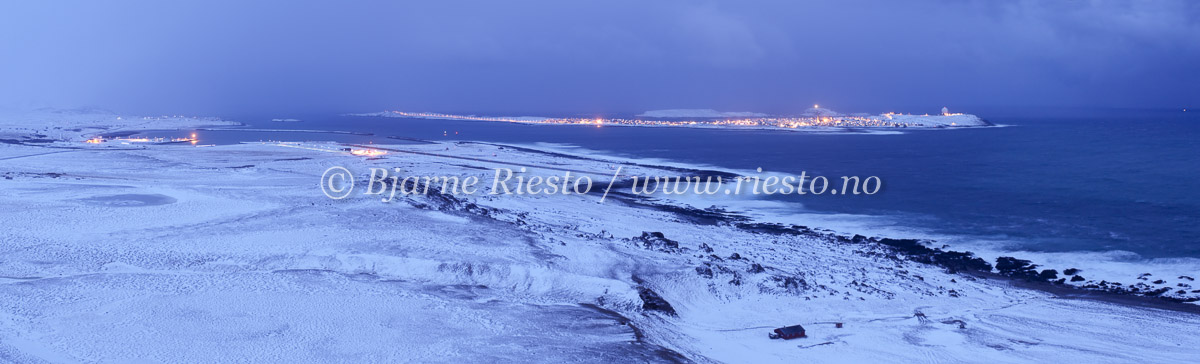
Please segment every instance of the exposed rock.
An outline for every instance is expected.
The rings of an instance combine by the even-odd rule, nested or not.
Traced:
[[[794,277],[775,276],[771,278],[777,283],[777,285],[781,288],[793,293],[797,293],[810,288],[805,279],[798,279]]]
[[[1149,296],[1158,296],[1171,290],[1171,288],[1167,287],[1162,287],[1162,288],[1151,290],[1144,292],[1144,295]]]
[[[648,311],[656,311],[661,312],[670,316],[677,316],[677,313],[670,303],[664,299],[654,291],[644,286],[638,286],[637,289],[640,297],[643,302],[642,309]]]
[[[986,272],[991,270],[992,266],[982,259],[975,257],[971,252],[944,251],[946,252],[935,253],[932,257],[933,263],[946,268],[952,273],[962,271],[975,271]]]
[[[895,251],[906,255],[913,261],[941,266],[952,272],[967,271],[991,271],[992,266],[982,259],[976,257],[969,252],[945,251],[925,246],[921,241],[913,239],[896,239],[884,238],[879,239],[879,243],[890,247]]]
[[[1020,259],[1012,257],[998,257],[995,267],[1001,275],[1017,278],[1023,278],[1033,280],[1039,278],[1039,275],[1035,269],[1038,265],[1034,265],[1028,260]]]
[[[1042,280],[1048,280],[1046,281],[1054,280],[1058,279],[1058,272],[1053,269],[1042,270],[1038,275],[1038,278]]]
[[[665,238],[664,234],[660,232],[643,232],[641,236],[632,239],[641,243],[643,248],[665,252],[681,252],[679,242]]]

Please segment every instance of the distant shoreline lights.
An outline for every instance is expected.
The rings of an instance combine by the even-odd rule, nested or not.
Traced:
[[[464,115],[422,112],[386,111],[377,113],[351,114],[355,116],[372,116],[477,121],[504,122],[530,124],[576,125],[650,126],[707,127],[747,127],[793,129],[811,127],[856,128],[897,128],[920,127],[983,126],[989,125],[973,115],[943,112],[939,115],[916,115],[891,112],[873,116],[849,115],[841,115],[828,111],[835,115],[780,117],[721,118],[689,119],[678,120],[674,118],[651,119],[633,118],[604,118],[600,117],[578,118],[517,117]],[[814,110],[821,110],[818,105],[814,105]]]

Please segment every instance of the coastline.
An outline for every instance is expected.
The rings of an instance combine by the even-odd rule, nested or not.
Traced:
[[[1152,300],[1110,297],[1082,303],[1063,286],[1031,284],[1019,278],[946,273],[945,268],[910,259],[930,252],[838,235],[821,229],[766,225],[729,213],[618,195],[611,203],[597,204],[595,195],[516,198],[498,197],[413,196],[389,205],[366,197],[331,202],[314,187],[321,172],[330,165],[399,167],[411,174],[480,174],[506,160],[602,172],[613,161],[497,144],[432,142],[428,144],[391,146],[426,153],[453,153],[478,160],[445,161],[431,155],[411,154],[364,158],[337,152],[339,144],[307,143],[330,152],[260,143],[199,148],[153,144],[141,149],[85,148],[76,156],[34,154],[42,145],[6,145],[2,156],[31,156],[7,161],[5,215],[17,227],[2,237],[7,241],[0,294],[9,299],[0,314],[0,353],[55,353],[84,360],[114,360],[140,354],[164,360],[196,333],[174,332],[180,340],[161,339],[162,351],[134,345],[122,351],[100,351],[85,338],[107,329],[118,341],[138,338],[121,318],[163,319],[186,313],[171,308],[181,304],[231,329],[213,331],[218,338],[256,337],[256,345],[286,339],[321,345],[319,338],[306,336],[301,320],[316,320],[326,325],[345,320],[373,328],[381,323],[391,331],[344,332],[344,346],[368,333],[399,341],[441,325],[502,335],[516,331],[547,347],[568,347],[558,335],[585,335],[582,348],[611,350],[627,341],[650,343],[649,351],[632,354],[699,361],[760,359],[774,362],[799,355],[866,360],[937,357],[974,361],[993,355],[1038,360],[1070,357],[1180,359],[1168,351],[1176,344],[1199,345],[1185,331],[1200,321],[1190,314],[1164,314]],[[286,314],[271,328],[236,319],[235,296],[188,302],[224,290],[290,303]],[[558,308],[588,304],[608,312],[599,337],[564,326],[544,333],[545,325],[518,325],[520,316],[542,317],[541,324],[558,322]],[[1145,335],[1139,348],[1093,332],[1104,332],[1067,317],[1080,312],[1108,316],[1114,324],[1167,330],[1123,331],[1123,336]],[[833,344],[801,348],[766,339],[762,328],[788,323],[811,323],[812,344]],[[730,173],[630,163],[631,174]],[[321,318],[340,304],[331,297],[344,297],[354,304],[340,308],[367,316]],[[437,341],[426,358],[450,354],[475,359],[470,349],[453,351]],[[132,196],[168,196],[173,203],[139,203]],[[146,330],[161,334],[170,332],[163,322],[146,321]],[[447,312],[469,312],[456,324],[439,318]],[[101,234],[101,239],[56,228],[63,225]],[[486,345],[487,333],[467,337],[464,342]],[[250,354],[240,341],[226,355]],[[848,323],[843,330],[819,323],[833,320]],[[933,323],[919,322],[914,312],[936,318]],[[72,311],[95,312],[95,317],[67,315]],[[511,315],[492,308],[494,304],[515,310]],[[304,304],[306,290],[320,298]],[[273,311],[242,313],[265,318]],[[440,305],[448,310],[420,309],[426,305]],[[76,328],[54,326],[78,320]],[[54,143],[78,143],[79,136]],[[1048,349],[1076,348],[1063,354]]]
[[[1157,266],[1144,267],[1140,269],[1107,267],[1116,262],[1098,258],[1086,259],[1077,263],[1048,262],[1045,256],[1054,254],[991,248],[984,254],[977,248],[946,244],[942,239],[948,237],[919,232],[874,231],[868,228],[853,228],[821,226],[819,221],[812,229],[836,239],[889,239],[920,247],[922,254],[948,252],[969,254],[989,264],[995,264],[998,257],[1006,257],[1027,261],[1028,265],[1009,269],[1005,272],[994,270],[962,272],[1009,281],[1048,292],[1070,296],[1097,297],[1135,304],[1151,304],[1191,312],[1200,307],[1200,291],[1193,287],[1181,288],[1172,284],[1193,282],[1188,269],[1180,268],[1173,269],[1176,274],[1162,275]],[[714,196],[665,196],[659,195],[648,199],[656,203],[638,202],[647,198],[642,196],[625,200],[645,207],[702,215],[708,220],[720,219],[728,223],[778,224],[789,220],[804,219],[803,214],[799,217],[776,214],[745,214],[758,205],[745,203],[751,201],[711,200]],[[469,142],[514,148],[528,152],[601,162],[616,165],[631,165],[669,170],[680,175],[693,176],[717,176],[729,179],[744,175],[752,175],[755,171],[741,171],[712,166],[695,165],[661,160],[648,160],[598,155],[599,151],[585,150],[580,155],[569,148],[542,145],[524,146],[482,142]],[[697,209],[695,203],[714,203],[726,209],[735,208],[742,212],[721,211],[717,213]],[[1080,253],[1057,253],[1056,261],[1079,259]],[[1036,276],[1047,268],[1060,274],[1053,278]],[[1194,258],[1176,258],[1191,261],[1177,265],[1190,267],[1197,264]],[[1088,278],[1078,281],[1070,280],[1076,275]],[[1164,283],[1148,284],[1165,277]],[[1079,271],[1078,274],[1063,275],[1067,271]],[[1125,266],[1135,263],[1121,262]],[[1022,269],[1033,270],[1026,273]]]

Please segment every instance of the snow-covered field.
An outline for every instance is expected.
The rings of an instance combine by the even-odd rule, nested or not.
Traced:
[[[184,144],[140,146],[80,143],[90,134],[136,128],[160,129],[222,124],[215,120],[182,118],[142,125],[117,123],[108,116],[74,116],[47,124],[38,116],[0,120],[0,134],[17,142],[0,144],[0,362],[495,362],[500,361],[575,362],[1194,362],[1200,355],[1200,316],[1177,311],[1066,298],[1002,281],[947,273],[941,268],[905,260],[881,245],[848,243],[822,234],[779,234],[718,221],[701,211],[645,206],[651,202],[623,196],[575,195],[531,196],[407,196],[389,203],[357,193],[343,200],[328,199],[319,188],[320,176],[329,167],[344,166],[364,181],[368,167],[400,168],[406,175],[476,175],[489,182],[495,168],[516,163],[548,167],[529,170],[524,176],[562,174],[557,168],[590,173],[602,186],[615,163],[480,143],[439,143],[389,146],[397,151],[375,158],[356,157],[331,144],[248,144],[199,148]],[[803,323],[810,337],[788,341],[767,339],[770,328]],[[680,170],[628,164],[624,174],[674,175]],[[34,134],[70,141],[34,142]],[[780,221],[817,228],[809,221]]]
[[[174,115],[168,116],[123,116],[99,110],[73,110],[45,109],[32,112],[20,111],[0,111],[0,138],[6,139],[17,138],[46,139],[80,141],[102,133],[116,133],[145,130],[172,130],[191,127],[220,126],[236,126],[240,123],[212,118]]]

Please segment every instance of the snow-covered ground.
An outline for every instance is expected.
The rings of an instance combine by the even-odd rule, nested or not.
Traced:
[[[975,115],[967,114],[927,115],[885,113],[875,117],[880,119],[922,127],[969,127],[990,126],[987,122]]]
[[[75,110],[45,109],[33,112],[21,111],[0,111],[0,138],[20,138],[80,141],[99,134],[146,130],[173,130],[194,127],[217,126],[236,126],[240,123],[213,118],[172,115],[168,116],[125,116],[97,110]]]
[[[0,124],[6,139],[30,140],[33,132],[73,142],[0,144],[0,362],[495,362],[499,361],[666,362],[1193,362],[1200,353],[1199,315],[1177,311],[1060,297],[1000,280],[946,273],[942,268],[908,261],[881,245],[851,243],[821,234],[781,234],[722,221],[702,211],[646,206],[650,201],[615,195],[600,203],[600,195],[506,196],[407,196],[389,203],[358,193],[339,201],[325,197],[318,179],[328,167],[342,166],[354,172],[363,184],[369,167],[399,168],[406,176],[475,175],[489,182],[495,167],[535,166],[523,175],[560,175],[563,168],[590,175],[602,186],[613,173],[614,162],[479,143],[439,143],[389,146],[390,154],[372,158],[356,157],[332,144],[249,144],[197,148],[186,144],[127,146],[77,142],[95,133],[143,126],[124,124],[87,128],[64,121],[47,124],[35,116]],[[788,341],[767,339],[770,328],[803,323],[810,337]],[[678,175],[681,170],[625,164],[623,174]],[[208,119],[181,119],[152,129],[209,123]],[[781,222],[816,227],[809,220]]]

